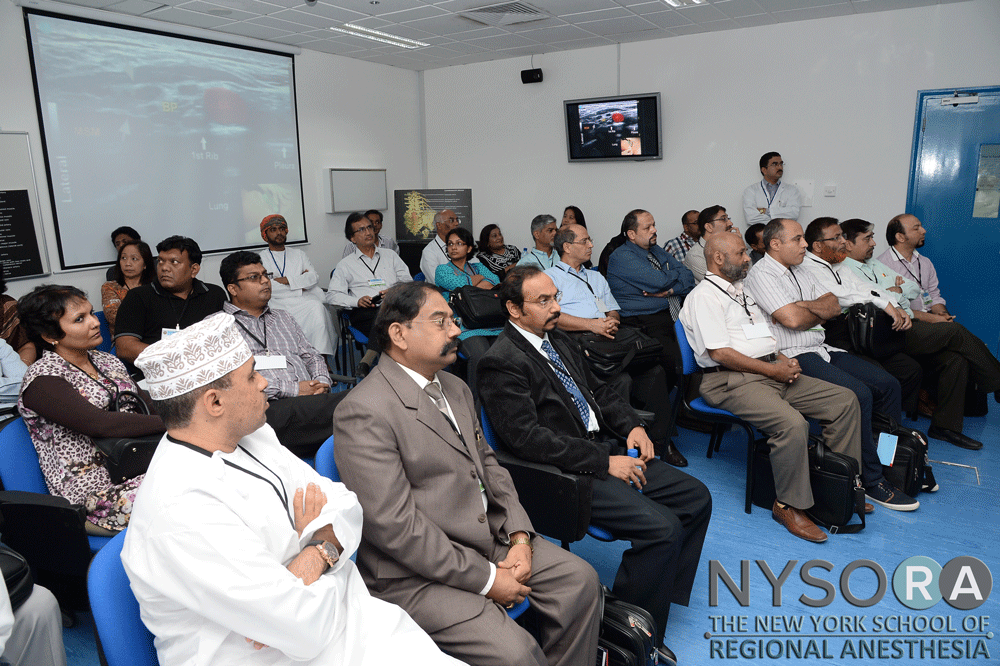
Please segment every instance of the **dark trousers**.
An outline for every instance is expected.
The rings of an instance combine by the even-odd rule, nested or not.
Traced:
[[[908,353],[901,352],[878,359],[871,358],[867,356],[861,356],[861,358],[873,364],[880,366],[899,381],[901,387],[902,411],[908,414],[915,414],[918,408],[920,391],[924,376],[924,365]]]
[[[477,383],[477,369],[479,361],[495,341],[498,336],[488,336],[474,335],[461,340],[459,350],[466,360],[466,373],[465,380],[472,392],[477,414],[481,403],[479,399]]]
[[[1000,363],[981,340],[957,322],[932,323],[914,320],[912,328],[906,332],[906,351],[920,362],[924,369],[924,374],[936,378],[938,407],[932,418],[932,425],[958,432],[962,431],[965,406],[966,387],[971,379],[981,391],[992,392],[1000,389]]]
[[[606,382],[625,400],[637,408],[654,413],[655,417],[652,423],[648,424],[647,433],[658,449],[676,433],[672,425],[672,407],[665,372],[661,364],[652,362],[630,366],[627,370],[609,378]]]
[[[667,622],[671,603],[688,604],[712,510],[712,499],[709,491],[702,482],[657,459],[649,461],[645,474],[646,483],[641,492],[618,478],[594,479],[591,523],[608,531],[617,538],[630,540],[631,548],[624,552],[612,591],[622,600],[640,606],[651,613],[662,636]]]
[[[842,352],[832,352],[830,362],[824,361],[818,353],[801,354],[795,357],[799,361],[803,374],[847,388],[856,395],[861,409],[861,468],[862,482],[867,487],[884,479],[872,430],[872,410],[891,417],[899,422],[901,418],[901,390],[899,382],[885,370],[854,355]]]
[[[335,408],[349,391],[286,398],[269,401],[266,416],[267,423],[274,429],[280,442],[298,457],[310,457],[314,455],[323,442],[333,434],[333,413]]]
[[[637,327],[650,336],[660,341],[663,346],[664,354],[662,365],[666,373],[668,384],[671,388],[678,383],[678,379],[682,373],[681,356],[674,329],[674,323],[668,308],[652,314],[629,316],[621,316],[621,323]]]
[[[349,309],[350,325],[368,338],[368,342],[366,346],[368,350],[380,351],[371,335],[371,329],[375,319],[379,311],[378,307],[370,308],[358,308]]]

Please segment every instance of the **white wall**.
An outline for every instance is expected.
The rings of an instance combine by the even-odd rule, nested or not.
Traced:
[[[680,215],[685,211],[721,203],[744,229],[741,192],[760,177],[756,162],[765,151],[778,150],[786,161],[785,179],[814,179],[817,191],[813,207],[802,209],[803,221],[819,216],[862,217],[882,225],[904,209],[917,90],[997,84],[1000,67],[1000,11],[995,0],[978,1],[799,22],[625,44],[621,46],[621,94],[661,91],[663,103],[664,161],[583,164],[567,162],[562,100],[616,94],[616,46],[534,56],[534,66],[543,68],[544,82],[522,86],[518,72],[529,67],[527,58],[472,64],[424,72],[429,187],[472,187],[477,227],[499,222],[509,243],[529,245],[529,219],[544,211],[559,217],[567,204],[583,209],[599,252],[608,238],[618,232],[625,212],[636,207],[649,209],[658,221],[659,243],[680,233]],[[823,198],[822,184],[837,183],[837,197]]]
[[[424,186],[419,115],[419,78],[416,72],[306,50],[295,59],[300,145],[305,211],[310,243],[303,247],[320,274],[327,276],[340,258],[346,240],[342,232],[346,214],[325,214],[320,170],[325,167],[358,168],[386,168],[390,210],[385,212],[390,234],[394,217],[392,189]],[[0,130],[29,132],[51,269],[59,267],[22,12],[8,0],[0,0],[0,94]],[[100,308],[100,286],[104,281],[105,268],[54,274],[46,278],[8,281],[8,293],[17,298],[42,282],[72,283],[86,290],[96,310]],[[121,223],[139,227],[152,245],[172,233],[168,227],[148,231],[140,224],[126,218],[109,221],[106,228],[93,230],[103,237]],[[219,284],[218,268],[224,254],[204,259],[200,278]]]

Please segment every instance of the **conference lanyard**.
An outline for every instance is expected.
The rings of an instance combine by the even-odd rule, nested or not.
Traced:
[[[365,260],[363,254],[360,258],[365,267],[371,272],[374,277],[378,277],[375,272],[375,269],[377,269],[381,259],[380,253],[376,262],[374,268],[369,266]]]
[[[247,450],[241,446],[236,446],[245,453],[262,467],[272,474],[281,486],[281,491],[279,491],[277,486],[268,479],[263,476],[234,463],[223,457],[222,462],[227,465],[244,473],[268,483],[272,488],[282,503],[285,514],[289,521],[293,529],[295,529],[295,524],[292,516],[288,511],[288,496],[282,480],[277,474]],[[168,434],[167,439],[172,442],[180,445],[211,458],[213,453],[184,441],[176,439]]]
[[[552,268],[554,264],[554,260],[547,254],[542,253],[535,249],[529,250],[538,260],[540,265],[544,266],[544,262],[548,262],[548,268]]]
[[[287,252],[283,252],[283,261],[282,268],[278,269],[276,261],[270,248],[268,250],[276,269],[278,270],[280,277],[284,277],[286,265],[287,265]]]
[[[761,181],[761,187],[768,205],[768,211],[775,197],[780,186],[780,181],[776,186],[774,194],[768,198],[767,190],[764,184],[765,181]]]
[[[592,294],[596,297],[596,295],[592,287],[587,279],[561,266],[557,267],[563,271],[581,281],[583,281]]]
[[[237,318],[235,321],[238,325],[262,347],[265,352],[268,352],[267,339],[266,320],[263,316],[260,320],[263,327],[263,341],[251,331],[241,322]]]
[[[475,275],[475,272],[467,261],[466,262],[463,268],[459,268],[453,261],[449,261],[455,269],[458,269],[467,280],[471,287],[471,277]],[[469,271],[465,272],[468,267]]]
[[[706,276],[706,281],[707,281],[721,291],[734,302],[742,307],[753,325],[753,316],[748,307],[748,302],[752,301],[749,296],[749,295],[744,292],[742,302],[736,297]],[[753,304],[756,305],[755,301]]]
[[[902,258],[894,248],[891,248],[898,261],[902,264],[905,270],[916,280],[919,287],[923,290],[922,279],[922,269],[918,257],[916,261],[917,267],[917,273],[915,276],[910,269],[907,262]]]
[[[793,279],[798,289],[800,296],[800,300],[805,300],[804,297],[801,286],[790,266],[788,269],[788,273]]]
[[[838,285],[842,286],[842,280],[838,274],[833,270],[831,266],[827,264],[810,257],[810,259],[815,263],[825,267],[829,270],[835,279]]]

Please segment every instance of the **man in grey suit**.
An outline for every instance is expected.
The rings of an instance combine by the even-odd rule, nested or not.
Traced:
[[[335,413],[336,462],[344,483],[357,494],[364,510],[364,526],[356,563],[373,595],[401,606],[448,653],[472,665],[539,664],[589,665],[595,661],[599,622],[599,584],[595,571],[582,560],[542,539],[534,539],[533,528],[519,501],[509,474],[499,464],[481,433],[469,388],[459,379],[440,370],[455,360],[459,330],[441,293],[424,282],[396,284],[387,292],[372,331],[385,354],[376,368],[341,402]],[[540,620],[540,643],[508,617],[504,609],[528,597]]]

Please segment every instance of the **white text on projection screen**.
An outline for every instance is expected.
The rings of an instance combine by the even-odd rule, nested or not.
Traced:
[[[289,243],[306,239],[303,211],[291,56],[76,20],[29,13],[32,51],[63,269],[114,261],[115,255],[108,236],[119,225],[133,226],[152,245],[173,234],[191,236],[205,253],[262,244],[258,225],[265,215],[281,212],[289,223]]]

